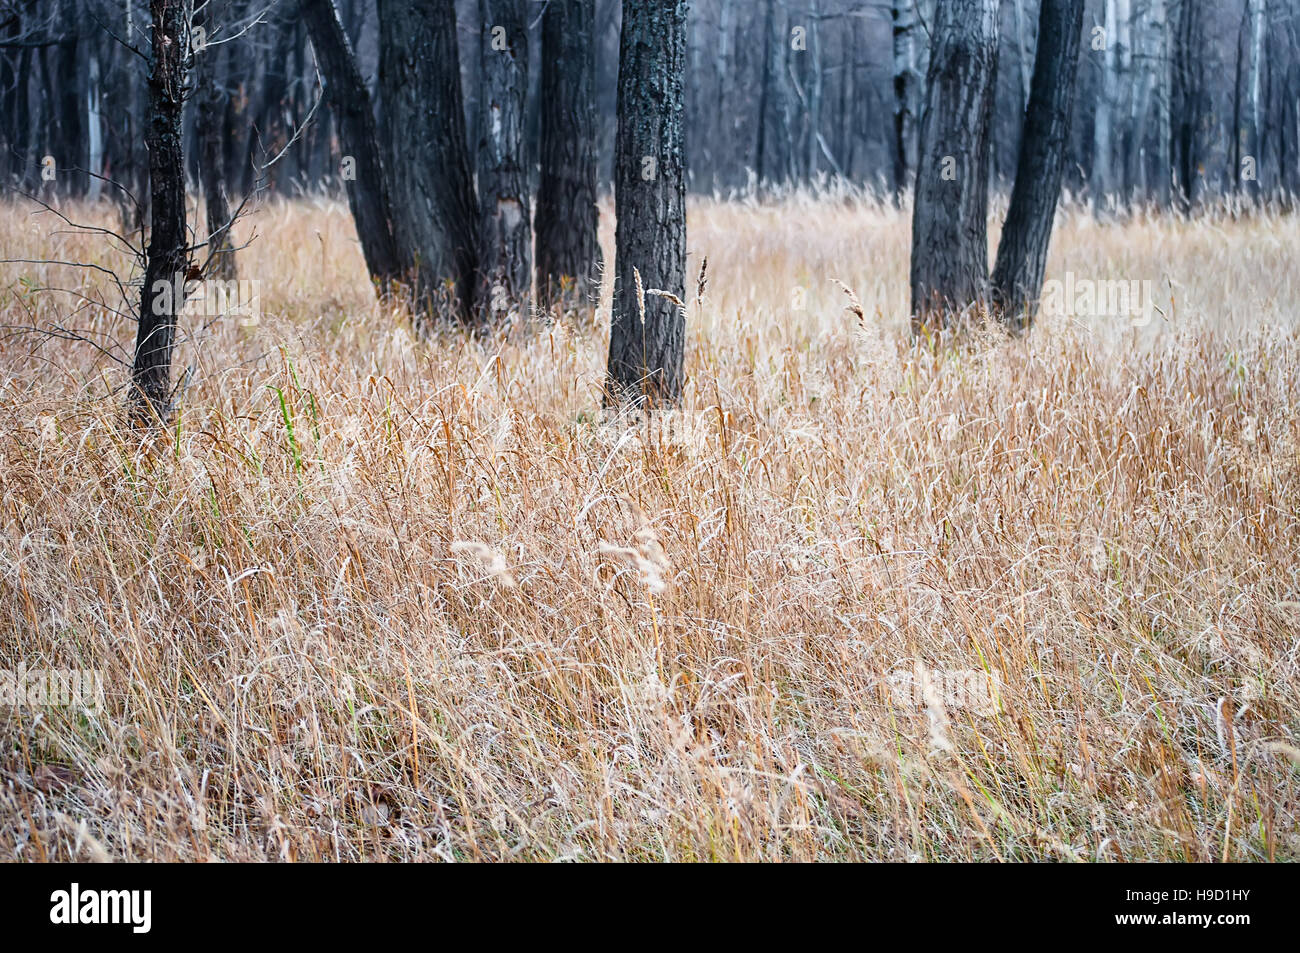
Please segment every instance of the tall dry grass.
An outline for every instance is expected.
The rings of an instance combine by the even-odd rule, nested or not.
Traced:
[[[0,667],[100,669],[107,685],[105,708],[0,709],[0,854],[7,859],[1256,860],[1300,857],[1300,577],[1300,354],[1295,303],[1300,226],[1295,218],[1142,219],[1101,225],[1083,211],[1062,212],[1048,275],[1150,279],[1159,292],[1157,319],[1138,330],[1119,317],[1044,320],[1024,342],[978,333],[958,342],[911,342],[906,334],[907,214],[849,196],[757,205],[696,202],[690,213],[692,267],[708,255],[708,291],[691,303],[685,424],[666,433],[624,432],[598,414],[608,319],[600,314],[473,339],[448,331],[417,341],[399,315],[372,302],[346,209],[331,202],[269,204],[244,223],[243,275],[262,282],[263,321],[189,328],[179,363],[189,370],[176,426],[147,446],[123,425],[120,367],[93,346],[9,330],[0,341]],[[103,274],[53,266],[1,265],[4,325],[65,328],[130,347],[130,323],[80,298],[103,292]],[[11,205],[0,211],[5,257],[121,264],[103,241]],[[951,696],[953,673],[977,673],[995,688],[986,705]],[[862,302],[858,319],[835,278]]]

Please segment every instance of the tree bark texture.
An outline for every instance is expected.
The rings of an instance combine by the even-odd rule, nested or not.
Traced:
[[[597,145],[595,94],[594,0],[552,0],[543,14],[542,30],[540,163],[541,167],[534,224],[536,233],[536,291],[540,307],[575,306],[589,301],[599,292],[601,257],[598,235],[597,180]]]
[[[685,321],[684,310],[686,239],[684,144],[684,73],[686,54],[686,0],[642,0],[624,5],[620,50],[616,152],[616,273],[608,370],[610,401],[644,398],[655,407],[675,404],[682,394],[684,370]],[[647,293],[653,290],[668,292],[679,301]]]
[[[356,63],[355,56],[332,0],[300,0],[300,7],[322,75],[325,93],[336,120],[342,157],[340,170],[370,278],[382,286],[403,273],[394,234],[393,217],[387,174],[383,164],[378,132],[368,89]]]
[[[478,281],[474,299],[479,323],[495,323],[513,314],[526,314],[530,301],[531,271],[531,223],[529,185],[524,162],[525,109],[528,89],[528,40],[523,0],[479,0],[481,22],[478,168],[479,220]]]
[[[1083,0],[1041,0],[1038,42],[1010,206],[998,248],[992,279],[993,305],[1009,327],[1022,331],[1031,320],[1040,293],[1065,161],[1065,152],[1070,129],[1084,5]]]
[[[989,130],[995,92],[998,45],[998,0],[945,0],[936,7],[914,203],[910,280],[914,330],[936,322],[945,326],[961,311],[984,300],[988,282],[987,213]]]
[[[143,422],[165,422],[170,416],[170,375],[177,311],[184,303],[171,293],[159,293],[161,287],[184,281],[188,263],[182,129],[184,78],[189,45],[188,30],[192,0],[150,0],[152,53],[149,83],[149,110],[146,142],[149,154],[150,214],[151,224],[132,373],[131,399],[136,418]]]
[[[380,135],[384,144],[384,163],[389,172],[394,228],[399,257],[411,284],[413,301],[421,312],[469,321],[473,308],[478,211],[466,137],[454,3],[450,0],[379,0],[379,85],[383,116]]]

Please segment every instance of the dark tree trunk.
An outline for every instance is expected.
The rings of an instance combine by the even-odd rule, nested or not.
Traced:
[[[30,162],[31,124],[28,83],[31,75],[33,50],[29,47],[21,50],[13,78],[14,86],[11,112],[7,110],[5,114],[10,119],[10,129],[8,137],[10,156],[8,171],[13,181],[19,188],[26,189],[31,187],[33,176]],[[15,19],[15,32],[19,28]]]
[[[255,189],[283,189],[289,184],[284,179],[288,162],[279,162],[268,167],[269,163],[287,143],[291,131],[285,125],[286,103],[289,85],[288,69],[289,43],[289,27],[284,23],[280,10],[274,6],[269,9],[270,18],[266,30],[270,47],[269,53],[255,53],[254,58],[262,61],[263,76],[252,88],[261,93],[255,110],[256,124],[249,137],[246,193]]]
[[[1281,128],[1279,132],[1280,160],[1285,195],[1289,208],[1300,194],[1300,60],[1290,65],[1284,88]]]
[[[804,181],[811,181],[817,176],[819,169],[821,122],[823,95],[822,61],[819,22],[820,12],[816,0],[810,0],[811,6],[806,9],[808,19],[804,41],[807,49],[801,49],[795,60],[800,68],[800,80],[796,87],[797,100],[801,114],[801,147],[799,157]]]
[[[305,52],[300,21],[292,20],[286,25],[285,35],[287,44],[292,52],[292,69],[290,75],[290,113],[292,120],[289,134],[294,135],[293,129],[300,127],[303,134],[296,145],[290,149],[285,158],[292,161],[293,179],[296,186],[309,189],[310,183],[307,174],[307,167],[312,145],[323,124],[319,120],[303,126],[308,109],[303,98],[309,81],[305,69]]]
[[[22,166],[21,157],[25,150],[25,144],[20,139],[20,131],[17,112],[19,95],[26,93],[25,78],[17,72],[20,67],[23,50],[5,48],[0,51],[0,120],[3,124],[0,134],[3,138],[4,153],[8,158],[0,164],[0,185],[8,185],[10,176]],[[2,35],[8,43],[18,42],[22,29],[20,15],[14,13],[5,24]]]
[[[531,224],[528,181],[523,159],[525,113],[528,85],[528,38],[522,0],[479,0],[481,23],[479,113],[480,138],[478,152],[479,224],[478,281],[475,296],[477,319],[482,323],[491,323],[528,310],[531,279]]]
[[[382,161],[377,127],[368,90],[332,0],[300,0],[300,6],[322,75],[324,89],[337,123],[342,163],[341,172],[362,250],[371,279],[383,287],[403,271],[394,235],[393,218],[387,175]]]
[[[237,265],[230,231],[231,217],[225,187],[221,128],[229,95],[225,88],[220,61],[228,48],[227,44],[211,45],[216,25],[212,11],[216,0],[209,0],[203,11],[208,22],[208,46],[194,52],[199,98],[197,103],[196,134],[199,155],[198,162],[206,209],[207,243],[203,260],[207,262],[206,273],[223,280],[237,280]]]
[[[904,192],[907,186],[909,173],[914,168],[917,143],[916,87],[920,84],[917,69],[919,45],[924,39],[918,20],[915,0],[893,0],[890,6],[891,14],[894,101],[892,154],[894,187],[896,195]]]
[[[543,15],[540,109],[541,113],[540,178],[535,213],[537,294],[539,307],[576,306],[590,301],[599,290],[601,255],[598,237],[597,178],[597,146],[595,100],[594,0],[552,0]]]
[[[1172,153],[1176,200],[1185,211],[1198,201],[1203,177],[1202,163],[1205,147],[1202,118],[1208,111],[1204,71],[1207,54],[1205,38],[1203,0],[1185,0],[1179,5],[1173,66]]]
[[[852,175],[851,166],[853,127],[849,105],[853,98],[854,60],[856,49],[853,41],[851,24],[846,23],[840,32],[839,81],[839,99],[835,124],[837,131],[837,152],[843,176],[851,179]]]
[[[152,51],[146,143],[148,148],[151,203],[151,226],[132,374],[132,402],[137,419],[144,423],[166,421],[170,414],[170,370],[177,312],[183,304],[183,295],[174,294],[178,282],[183,283],[187,269],[186,218],[182,126],[185,62],[189,47],[188,29],[192,0],[150,0]]]
[[[994,307],[1009,327],[1023,331],[1031,320],[1040,293],[1065,161],[1065,151],[1071,123],[1084,2],[1080,0],[1043,0],[1040,8],[1038,42],[1010,206],[998,248],[991,289]]]
[[[253,105],[251,101],[254,79],[257,47],[246,38],[244,42],[232,43],[228,52],[232,93],[227,99],[227,108],[223,123],[225,181],[232,194],[241,198],[247,195],[251,165],[248,160],[250,153],[250,141],[253,137]],[[228,0],[232,22],[240,22],[249,15],[249,3],[257,0]]]
[[[685,319],[683,305],[648,291],[663,290],[684,301],[686,242],[684,143],[684,73],[686,53],[686,0],[640,0],[624,5],[618,83],[618,128],[616,140],[616,273],[608,370],[610,402],[618,402],[643,396],[654,406],[671,405],[679,401],[683,386]]]
[[[412,282],[413,300],[421,310],[467,320],[472,313],[478,212],[466,138],[453,0],[379,0],[379,84],[383,110],[382,136],[385,147],[384,163],[389,172],[395,235],[400,259]]]
[[[78,35],[82,18],[78,0],[63,0],[60,9],[61,27],[67,31],[56,47],[56,74],[58,146],[54,153],[58,166],[59,193],[66,196],[84,196],[88,187],[87,167],[89,163],[84,110],[87,96],[84,68],[84,45]]]
[[[104,79],[103,113],[106,118],[104,144],[105,175],[113,182],[105,185],[109,195],[117,204],[123,233],[144,241],[149,209],[148,152],[145,143],[149,106],[148,67],[135,52],[109,37],[105,44],[106,51]],[[124,5],[122,31],[135,37],[138,44],[148,30],[132,5]]]
[[[208,108],[201,104],[198,119],[198,133],[206,215],[207,245],[203,261],[207,262],[206,274],[225,280],[234,280],[239,276],[230,228],[232,221],[224,183],[221,177],[220,144],[216,122],[218,105]],[[216,97],[207,101],[212,104]]]
[[[914,330],[933,322],[948,324],[955,314],[984,300],[988,281],[987,208],[989,129],[994,99],[998,46],[998,0],[945,0],[937,5],[921,134],[914,207],[910,281]]]
[[[776,0],[766,0],[763,40],[763,65],[760,85],[757,122],[756,173],[759,184],[771,183],[784,184],[790,180],[792,171],[793,145],[791,141],[788,86],[786,71],[790,38],[787,19],[783,10],[778,14]]]

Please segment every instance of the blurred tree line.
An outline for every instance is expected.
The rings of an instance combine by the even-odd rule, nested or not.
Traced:
[[[1239,190],[1264,195],[1300,192],[1300,4],[1295,0],[1087,0],[1064,187],[1073,193],[1166,204]],[[688,13],[685,118],[688,189],[724,192],[837,178],[895,191],[915,173],[917,127],[936,0],[693,0]],[[86,171],[114,179],[141,196],[147,167],[141,130],[148,63],[128,46],[147,48],[148,0],[0,0],[0,173],[15,188],[74,196],[114,196]],[[233,197],[261,188],[287,194],[338,187],[341,158],[334,115],[316,105],[322,91],[316,61],[297,0],[212,0],[208,13],[207,40],[218,44],[209,67],[218,94],[221,175]],[[1039,0],[1001,0],[996,98],[990,140],[990,176],[995,187],[1012,181],[1037,38]],[[594,0],[596,143],[601,188],[612,184],[620,0]],[[524,4],[528,39],[527,97],[522,114],[523,170],[536,188],[541,144],[543,0]],[[465,118],[471,145],[480,142],[480,0],[456,0]],[[338,13],[372,96],[379,85],[379,24],[375,0],[335,0]],[[184,117],[188,174],[199,181],[199,100],[189,100]],[[293,148],[267,167],[296,135]]]

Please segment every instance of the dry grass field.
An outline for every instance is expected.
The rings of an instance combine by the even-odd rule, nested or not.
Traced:
[[[1048,276],[1150,281],[1152,321],[1098,313],[1044,318],[1023,341],[984,331],[913,343],[906,329],[909,213],[834,195],[765,205],[700,200],[691,205],[687,404],[671,427],[624,429],[599,413],[609,316],[572,315],[479,338],[442,330],[420,340],[397,310],[374,303],[345,205],[324,201],[272,202],[243,221],[242,277],[260,282],[261,321],[187,322],[181,410],[168,433],[146,442],[123,423],[120,366],[91,345],[21,331],[58,322],[121,357],[135,330],[128,321],[78,298],[108,292],[103,273],[49,265],[0,265],[0,669],[98,669],[105,679],[103,707],[0,707],[0,856],[7,860],[1280,860],[1300,857],[1300,218],[1266,215],[1098,222],[1082,208],[1060,214]],[[101,235],[74,234],[49,214],[2,206],[3,256],[126,265]],[[71,216],[113,226],[109,211],[79,210]],[[695,275],[707,255],[707,289],[697,298]]]

